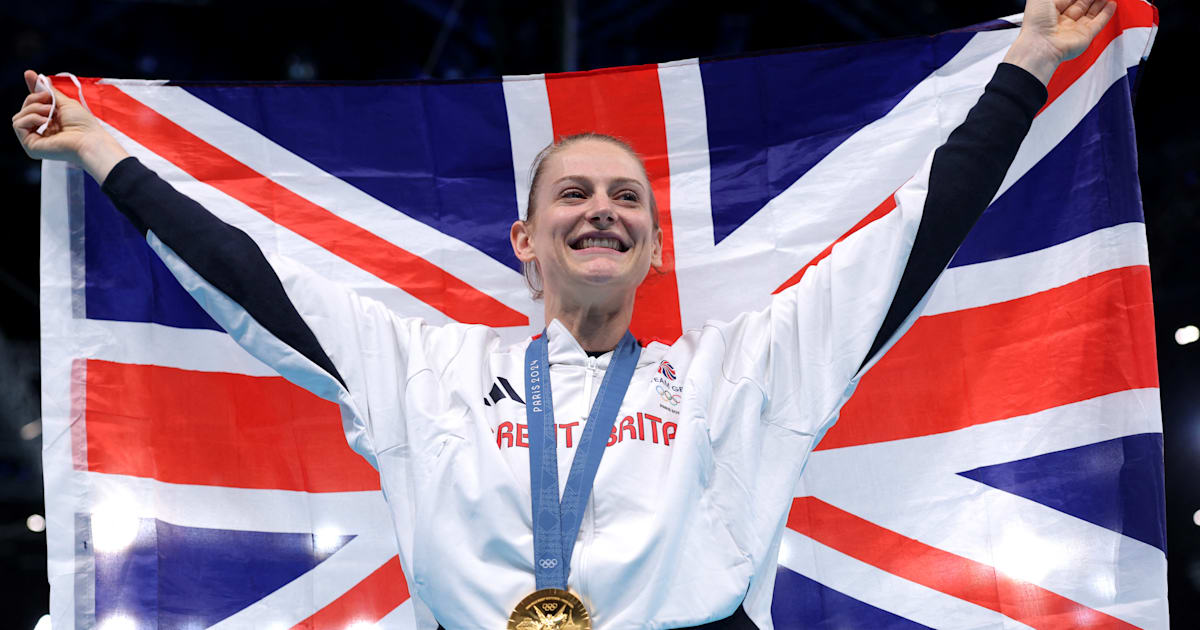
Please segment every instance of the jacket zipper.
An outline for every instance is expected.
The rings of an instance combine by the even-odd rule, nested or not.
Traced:
[[[590,411],[592,400],[592,392],[593,382],[597,369],[597,358],[588,356],[587,359],[587,371],[585,381],[585,395],[584,399],[585,419]]]

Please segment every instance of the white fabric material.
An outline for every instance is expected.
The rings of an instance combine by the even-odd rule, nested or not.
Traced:
[[[34,92],[49,92],[52,98],[50,111],[45,122],[37,128],[36,133],[43,135],[54,115],[56,108],[56,99],[55,92],[52,88],[50,81],[45,75],[39,74],[35,83]],[[84,96],[81,84],[76,76],[71,73],[64,72],[54,75],[68,77],[76,87],[78,91],[79,100],[82,106],[90,112]]]
[[[573,556],[568,585],[586,599],[598,629],[685,627],[732,615],[750,589],[769,588],[776,566],[779,534],[806,458],[856,384],[860,366],[891,301],[913,241],[924,201],[928,161],[923,172],[897,194],[898,209],[841,242],[793,288],[778,294],[767,309],[689,331],[671,346],[653,342],[643,352],[600,467]],[[502,628],[513,605],[534,588],[528,453],[524,440],[525,408],[507,395],[486,406],[483,399],[502,376],[523,398],[523,342],[508,346],[487,326],[429,326],[419,319],[404,318],[283,258],[270,259],[288,294],[347,384],[344,390],[311,362],[281,351],[281,343],[150,236],[156,250],[199,302],[246,348],[294,382],[340,404],[349,443],[379,469],[411,590],[447,628]],[[555,320],[549,325],[551,374],[560,449],[560,482],[565,481],[575,445],[610,355],[590,359],[565,328]]]

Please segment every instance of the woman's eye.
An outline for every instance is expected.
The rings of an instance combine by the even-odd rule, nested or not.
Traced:
[[[577,189],[569,189],[564,191],[561,196],[564,198],[581,199],[586,198],[583,192]]]
[[[626,191],[619,194],[618,198],[623,201],[632,202],[636,203],[639,199],[636,193],[630,191]]]

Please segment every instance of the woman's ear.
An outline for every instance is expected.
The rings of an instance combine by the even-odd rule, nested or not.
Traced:
[[[526,221],[518,220],[512,224],[510,231],[510,239],[514,253],[519,260],[524,263],[533,261],[535,258],[532,241],[531,227]]]
[[[664,238],[662,228],[657,228],[655,232],[654,241],[651,253],[651,264],[656,270],[661,271],[662,263],[663,240]]]

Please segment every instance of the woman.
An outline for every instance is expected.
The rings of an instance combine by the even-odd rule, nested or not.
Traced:
[[[1023,29],[978,104],[915,178],[896,194],[897,209],[851,236],[765,310],[687,332],[672,344],[637,344],[628,333],[636,288],[661,256],[662,240],[650,185],[639,157],[619,140],[601,135],[575,136],[546,149],[536,165],[527,220],[512,224],[513,249],[545,296],[546,334],[506,347],[483,326],[429,326],[324,282],[291,261],[265,258],[252,240],[177,192],[127,154],[80,105],[58,93],[58,110],[51,116],[49,92],[34,92],[36,74],[25,73],[31,92],[13,126],[30,157],[69,160],[85,168],[140,230],[183,285],[238,342],[290,380],[340,405],[348,441],[379,470],[404,566],[423,623],[467,628],[570,628],[593,623],[599,628],[770,627],[769,607],[782,528],[803,463],[866,368],[893,339],[995,192],[1046,94],[1045,86],[1059,61],[1079,55],[1116,9],[1106,0],[1028,0]],[[502,376],[506,394],[487,396]]]

